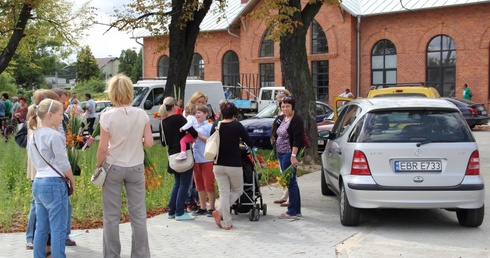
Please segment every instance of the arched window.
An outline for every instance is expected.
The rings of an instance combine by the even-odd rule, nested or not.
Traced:
[[[311,27],[311,53],[314,54],[319,54],[328,53],[328,45],[326,36],[320,24],[315,20],[313,20]]]
[[[446,35],[438,35],[429,42],[427,49],[427,84],[436,88],[439,92],[441,96],[455,96],[456,51],[456,47],[452,38]]]
[[[268,38],[268,37],[270,34],[270,29],[267,29],[266,32],[265,32],[261,42],[260,49],[259,57],[273,57],[274,55],[274,42],[273,40]]]
[[[159,60],[158,65],[158,77],[166,77],[168,76],[169,62],[169,58],[167,55],[163,55]]]
[[[190,77],[196,77],[200,79],[204,80],[204,61],[201,55],[197,53],[194,53],[193,55],[190,69],[189,74]]]
[[[372,50],[371,75],[372,85],[395,85],[397,81],[397,54],[395,45],[389,40],[383,39],[376,43]]]
[[[234,86],[236,86],[239,81],[239,60],[238,56],[235,52],[230,50],[226,52],[223,58],[222,65],[222,77],[223,85]]]

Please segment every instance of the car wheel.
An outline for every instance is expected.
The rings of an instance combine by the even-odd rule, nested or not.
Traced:
[[[481,225],[483,221],[484,217],[484,204],[481,208],[475,209],[460,209],[456,211],[457,216],[459,224],[466,227],[477,227]]]
[[[238,112],[237,116],[236,117],[237,120],[240,121],[244,119],[245,117],[243,112]]]
[[[322,195],[327,196],[333,196],[334,194],[334,192],[329,189],[327,184],[326,179],[324,172],[324,168],[322,164],[321,171],[321,189]]]
[[[339,207],[340,209],[340,220],[342,225],[345,226],[355,226],[359,224],[360,212],[360,210],[351,206],[348,200],[344,186],[343,186],[341,182],[340,189]]]

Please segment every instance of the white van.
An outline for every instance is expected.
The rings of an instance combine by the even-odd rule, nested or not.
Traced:
[[[154,133],[158,133],[160,119],[154,117],[155,112],[158,112],[159,108],[162,104],[165,97],[164,92],[166,80],[142,80],[134,84],[134,100],[132,106],[139,107],[145,110],[150,119],[153,134]],[[213,113],[219,110],[219,103],[224,97],[224,92],[222,83],[219,81],[188,80],[186,81],[184,105],[188,102],[191,96],[197,91],[201,92],[208,97],[208,107],[211,106]]]

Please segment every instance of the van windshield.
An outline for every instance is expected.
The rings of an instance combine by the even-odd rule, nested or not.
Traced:
[[[133,106],[138,107],[146,94],[149,88],[147,87],[139,87],[135,86],[134,89],[134,99],[132,105]]]

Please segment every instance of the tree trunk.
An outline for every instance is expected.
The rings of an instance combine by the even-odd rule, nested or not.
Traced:
[[[306,48],[306,33],[314,17],[321,8],[322,4],[322,3],[307,4],[301,12],[295,12],[292,16],[293,21],[301,22],[303,25],[296,28],[292,33],[281,36],[280,49],[280,56],[282,72],[285,87],[291,92],[296,102],[296,111],[303,118],[305,125],[305,129],[311,141],[311,148],[305,152],[304,164],[312,164],[318,162],[317,130],[316,121],[316,108],[312,77],[309,69]],[[300,0],[289,0],[289,6],[297,7],[301,11],[301,5]]]
[[[173,0],[172,3],[173,8],[171,18],[171,22],[169,28],[169,67],[167,81],[165,89],[165,96],[175,96],[180,92],[180,98],[184,100],[185,85],[192,61],[196,40],[200,30],[199,26],[210,8],[212,1],[210,0],[204,0],[202,8],[193,12],[193,19],[189,21],[183,21],[183,4],[190,3],[182,0]],[[178,89],[174,94],[174,86]]]
[[[25,37],[24,31],[28,21],[31,17],[32,8],[29,4],[25,3],[23,6],[21,11],[19,15],[19,19],[16,24],[13,34],[11,36],[9,41],[7,45],[3,50],[0,56],[0,75],[7,68],[14,55],[15,52],[22,38]]]

